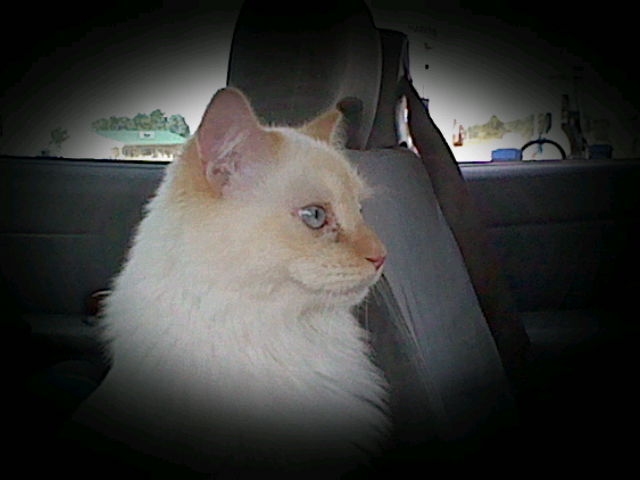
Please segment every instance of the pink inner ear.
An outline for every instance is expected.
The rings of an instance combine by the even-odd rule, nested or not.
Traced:
[[[261,160],[268,156],[269,151],[268,132],[264,131],[255,116],[247,99],[240,91],[228,87],[216,93],[206,110],[197,133],[197,141],[200,156],[203,162],[204,173],[211,186],[217,189],[222,188],[222,193],[231,193],[235,190],[246,190],[256,183],[258,173],[261,169]]]

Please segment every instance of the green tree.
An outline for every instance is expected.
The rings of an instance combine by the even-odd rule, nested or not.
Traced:
[[[124,117],[117,117],[114,126],[114,127],[116,127],[111,129],[118,130],[129,130],[133,129],[133,123],[132,119],[122,116]]]
[[[91,126],[94,131],[101,130],[167,130],[187,138],[190,134],[190,129],[183,116],[178,114],[171,115],[168,119],[160,109],[155,109],[150,114],[138,113],[134,118],[111,116],[108,118],[101,118],[92,122]]]
[[[93,130],[108,130],[109,128],[109,120],[105,118],[101,118],[96,120],[92,122],[91,126]]]
[[[190,130],[188,125],[182,115],[174,114],[169,118],[168,123],[168,130],[184,137],[188,137],[190,134]]]
[[[152,130],[151,124],[151,120],[149,115],[141,113],[138,113],[133,119],[135,130]]]
[[[51,139],[49,143],[58,149],[60,149],[63,142],[67,140],[69,137],[67,130],[60,127],[58,127],[50,132]]]
[[[151,127],[151,130],[167,130],[167,119],[164,114],[160,109],[156,109],[149,115]]]
[[[59,156],[61,153],[62,142],[63,144],[69,137],[67,130],[60,127],[58,127],[50,131],[50,138],[48,143],[46,147],[39,152],[39,156]]]

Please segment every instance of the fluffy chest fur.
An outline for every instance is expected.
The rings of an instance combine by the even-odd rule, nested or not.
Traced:
[[[364,450],[376,450],[386,428],[384,379],[372,362],[365,332],[347,309],[330,309],[302,312],[293,307],[291,299],[266,302],[224,292],[201,294],[176,290],[170,278],[165,279],[165,293],[158,289],[150,306],[138,312],[125,297],[134,294],[138,299],[149,294],[124,285],[128,279],[125,273],[111,300],[111,318],[136,318],[136,322],[110,323],[108,331],[113,343],[114,367],[94,401],[120,417],[123,425],[136,425],[136,433],[120,429],[114,434],[142,449],[156,453],[148,438],[162,440],[168,433],[173,445],[171,452],[159,451],[163,456],[180,457],[185,449],[199,452],[199,456],[276,457],[294,461],[355,459]]]

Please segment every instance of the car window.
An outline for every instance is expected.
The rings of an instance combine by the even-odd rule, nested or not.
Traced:
[[[226,70],[235,20],[242,4],[241,0],[227,0],[211,6],[185,7],[170,2],[164,7],[132,4],[87,20],[87,25],[76,28],[61,9],[51,8],[32,29],[41,46],[30,57],[21,49],[9,49],[0,109],[0,154],[134,160],[171,160],[196,128],[212,93],[226,84]],[[534,144],[524,152],[524,159],[560,158],[559,146],[569,155],[573,147],[562,124],[575,113],[587,143],[620,158],[640,155],[639,115],[625,100],[626,91],[619,91],[589,64],[594,57],[583,58],[541,33],[546,27],[500,19],[460,2],[428,3],[406,1],[368,0],[376,26],[407,33],[410,43],[410,61],[412,81],[459,162],[489,161],[497,149],[517,149],[542,137],[555,143]]]
[[[42,20],[44,30],[34,29],[39,48],[29,61],[13,68],[13,80],[2,90],[0,153],[12,155],[133,160],[170,160],[196,128],[212,93],[226,84],[226,71],[233,28],[241,3],[237,0],[223,2],[207,7],[143,7],[149,2],[119,7],[109,26],[97,18],[67,37],[48,32],[64,14],[57,9],[49,23]],[[51,47],[46,47],[48,34]]]
[[[412,81],[459,162],[491,161],[493,150],[520,149],[529,142],[542,138],[555,143],[533,144],[523,152],[524,159],[560,159],[559,146],[570,156],[571,143],[562,125],[570,119],[580,121],[581,131],[594,154],[612,153],[616,158],[633,157],[640,154],[639,119],[637,110],[628,101],[628,93],[635,93],[635,86],[622,91],[607,75],[614,69],[621,71],[614,59],[619,58],[624,45],[604,40],[580,46],[583,35],[573,41],[575,48],[571,48],[571,32],[580,31],[571,21],[570,13],[549,15],[516,5],[494,10],[480,2],[430,2],[428,8],[403,7],[400,3],[372,1],[372,8],[378,27],[401,31],[408,35],[410,48],[410,68]],[[565,27],[566,32],[552,32],[552,20]],[[622,20],[604,11],[601,26],[611,19]],[[600,56],[609,58],[608,63],[596,64]],[[588,50],[595,43],[598,50]]]

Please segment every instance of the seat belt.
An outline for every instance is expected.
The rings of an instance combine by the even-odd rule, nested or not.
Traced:
[[[530,342],[521,319],[516,309],[514,300],[499,267],[498,258],[490,243],[485,226],[475,206],[454,156],[440,131],[434,123],[408,76],[405,69],[405,74],[399,81],[399,99],[403,94],[406,98],[409,114],[409,131],[430,178],[441,209],[458,245],[489,328],[494,338],[506,372],[513,382],[516,382],[528,360],[530,352]]]

